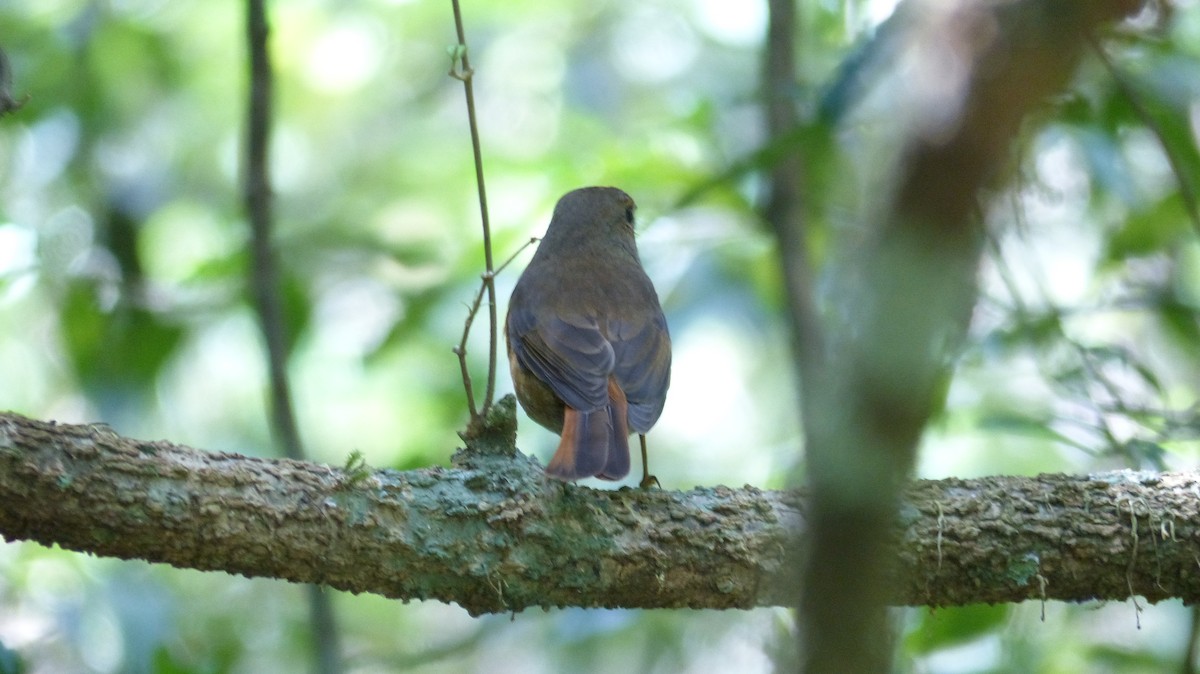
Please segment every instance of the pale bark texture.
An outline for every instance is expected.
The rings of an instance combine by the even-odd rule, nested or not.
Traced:
[[[6,541],[28,540],[94,554],[309,583],[402,599],[429,599],[458,603],[474,615],[555,606],[646,608],[747,608],[785,604],[799,553],[789,547],[804,526],[804,494],[718,486],[685,491],[588,489],[545,479],[537,463],[514,449],[511,399],[495,408],[491,426],[455,455],[455,467],[409,471],[351,470],[285,459],[261,459],[121,437],[104,425],[63,425],[0,413],[0,533]],[[1083,477],[1053,475],[917,482],[909,488],[897,519],[898,580],[892,584],[894,603],[944,605],[1036,599],[1119,600],[1128,597],[1200,599],[1200,475],[1115,472]]]

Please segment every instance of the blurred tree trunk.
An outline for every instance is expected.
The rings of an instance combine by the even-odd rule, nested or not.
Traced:
[[[920,436],[942,397],[955,349],[967,328],[976,297],[976,274],[984,236],[976,218],[981,190],[995,185],[1009,161],[1011,144],[1026,117],[1068,83],[1093,31],[1138,9],[1142,3],[1116,0],[1084,3],[1027,0],[1022,2],[904,3],[888,29],[904,33],[886,59],[903,59],[909,50],[933,47],[934,56],[915,68],[946,87],[939,100],[918,100],[919,83],[897,88],[896,119],[911,126],[897,173],[873,194],[880,201],[860,209],[875,218],[861,248],[843,256],[834,293],[825,303],[836,309],[821,316],[814,308],[802,220],[802,163],[790,155],[774,167],[765,216],[777,232],[792,319],[794,354],[801,382],[807,480],[811,493],[806,561],[797,570],[800,652],[805,672],[887,672],[892,654],[885,608],[894,592],[896,556],[891,536],[901,492],[911,473]],[[781,142],[797,123],[783,92],[792,87],[795,6],[787,0],[774,0],[770,8],[765,74],[767,124],[773,138]]]

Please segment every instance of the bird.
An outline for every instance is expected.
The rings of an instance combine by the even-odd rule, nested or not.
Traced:
[[[656,290],[641,264],[635,241],[634,222],[635,202],[626,192],[614,187],[586,187],[567,192],[557,203],[546,232],[531,261],[518,280],[511,295],[504,329],[510,368],[518,401],[531,419],[562,437],[545,471],[549,476],[568,482],[588,477],[614,481],[624,478],[630,471],[629,434],[638,433],[641,446],[644,489],[659,483],[649,472],[645,437],[662,413],[670,381],[671,342],[667,323]]]

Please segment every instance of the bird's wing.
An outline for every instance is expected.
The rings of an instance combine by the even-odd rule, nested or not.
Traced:
[[[671,354],[669,333],[664,316],[660,310],[642,320],[624,321],[610,319],[608,325],[609,339],[615,354],[615,375],[628,400],[628,417],[630,427],[641,433],[647,432],[661,414],[670,380]]]
[[[608,380],[614,368],[614,349],[604,337],[595,318],[586,316],[535,316],[533,312],[510,308],[508,323],[510,345],[520,364],[530,371],[570,407],[583,411],[592,411],[608,404]]]

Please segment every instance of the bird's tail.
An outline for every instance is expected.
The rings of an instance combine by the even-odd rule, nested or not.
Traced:
[[[628,474],[630,467],[630,452],[628,442],[627,401],[624,393],[613,377],[609,379],[609,404],[599,409],[585,412],[566,406],[560,443],[546,470],[547,474],[566,481],[572,481],[593,476],[606,480],[620,480]]]

